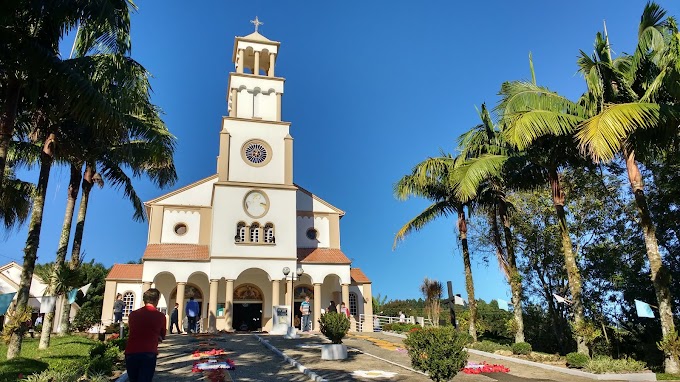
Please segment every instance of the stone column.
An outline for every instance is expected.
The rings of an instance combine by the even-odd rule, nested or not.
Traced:
[[[373,314],[372,297],[371,284],[364,284],[362,287],[362,297],[364,300],[364,321],[362,324],[362,332],[373,332]]]
[[[106,280],[105,283],[105,292],[103,301],[102,310],[101,320],[103,324],[107,326],[113,322],[113,305],[116,299],[117,291],[117,281]]]
[[[280,304],[280,281],[278,280],[272,280],[272,306],[275,306]]]
[[[269,68],[268,73],[268,77],[274,77],[275,55],[274,53],[270,53]]]
[[[217,297],[219,281],[218,279],[210,279],[209,303],[208,308],[209,308],[208,317],[208,332],[212,333],[216,332],[217,303]]]
[[[226,280],[226,285],[225,308],[225,330],[233,330],[232,324],[233,320],[233,300],[234,284],[234,280]]]
[[[152,282],[143,282],[142,290],[142,294],[143,293],[150,289],[151,287]]]
[[[321,315],[321,306],[322,302],[321,291],[321,283],[314,283],[313,286],[314,290],[313,313],[312,320],[313,318],[313,324],[312,326],[314,331],[320,331],[320,325],[318,321]]]
[[[287,280],[287,287],[286,300],[284,304],[285,305],[291,304],[290,307],[290,316],[289,318],[293,324],[294,326],[294,318],[295,314],[294,309],[294,295],[293,284],[293,280],[291,279],[292,280]]]
[[[347,309],[349,309],[349,284],[342,284],[341,289],[342,299],[341,304],[343,301],[346,305]]]
[[[255,51],[254,54],[254,63],[253,74],[258,75],[259,75],[260,63],[260,53],[259,51]]]
[[[178,323],[180,327],[180,331],[184,332],[183,320],[185,313],[185,306],[184,302],[185,288],[186,282],[178,282],[177,284],[176,303],[179,304],[178,309]]]
[[[238,51],[238,60],[237,73],[244,73],[244,55],[245,57],[244,50],[242,49]]]
[[[236,104],[237,96],[238,92],[236,88],[232,88],[230,92],[231,92],[231,108],[229,111],[229,116],[232,117],[236,117],[237,115],[237,109],[236,111],[237,103]]]
[[[282,94],[280,93],[276,93],[277,102],[276,109],[276,121],[281,121],[281,112],[282,102],[281,104],[282,98]]]

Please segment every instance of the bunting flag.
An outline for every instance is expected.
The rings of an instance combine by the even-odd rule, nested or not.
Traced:
[[[68,300],[69,304],[73,304],[74,303],[77,296],[77,291],[78,293],[79,289],[73,289],[67,293]]]
[[[55,309],[57,297],[53,296],[43,296],[42,298],[41,296],[40,313],[43,314],[53,312]]]
[[[13,293],[0,294],[0,315],[4,315],[7,311],[13,299],[16,294],[16,292],[11,292]]]
[[[88,284],[80,288],[80,291],[82,291],[84,296],[88,293],[87,292],[91,286],[91,283],[88,283]]]
[[[553,295],[555,299],[558,303],[565,303],[568,301],[565,298],[556,294],[553,294]]]
[[[465,303],[461,296],[456,295],[455,297],[454,295],[454,304],[459,305],[465,306]]]
[[[506,310],[504,311],[509,311],[509,309],[508,302],[504,300],[500,299],[497,299],[497,301],[499,309]]]
[[[654,318],[655,316],[653,311],[652,310],[651,305],[639,300],[635,299],[634,301],[638,317],[650,318]]]

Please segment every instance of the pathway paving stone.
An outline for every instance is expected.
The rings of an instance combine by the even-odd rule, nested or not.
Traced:
[[[320,345],[328,342],[323,336],[316,334],[306,334],[295,340],[288,340],[283,337],[263,334],[259,336],[290,357],[328,381],[407,381],[422,382],[429,381],[428,377],[410,369],[410,360],[406,352],[401,338],[378,333],[350,333],[342,342],[348,346],[348,359],[339,361],[322,361]],[[211,339],[216,347],[226,350],[228,357],[235,361],[236,369],[227,373],[226,381],[266,382],[271,381],[310,381],[309,377],[261,344],[254,334],[226,334]],[[190,372],[195,360],[191,355],[205,339],[184,335],[170,335],[159,347],[159,355],[155,380],[166,382],[207,381],[202,374]],[[494,373],[483,375],[471,375],[460,373],[453,380],[457,382],[536,382],[547,381],[570,382],[593,382],[591,380],[533,367],[471,354],[469,360],[474,362],[501,363],[511,369],[510,373]],[[396,373],[391,379],[381,379],[360,377],[352,373],[358,370],[370,371],[375,370]]]

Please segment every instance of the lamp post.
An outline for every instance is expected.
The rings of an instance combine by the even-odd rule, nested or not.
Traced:
[[[300,277],[304,273],[304,269],[302,267],[298,267],[295,273],[291,274],[291,301],[290,326],[292,331],[294,324],[294,292],[295,294],[294,284],[295,276]],[[290,268],[284,266],[283,273],[286,281],[287,277],[290,273]]]

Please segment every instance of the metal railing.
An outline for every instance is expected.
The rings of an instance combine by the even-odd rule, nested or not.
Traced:
[[[382,331],[382,327],[386,324],[392,324],[401,322],[399,317],[360,314],[357,324],[357,331],[362,332],[367,331],[370,326],[369,323],[372,324],[373,330],[375,332]],[[410,316],[405,318],[404,323],[417,324],[421,324],[423,327],[434,326],[431,320],[427,318]]]

